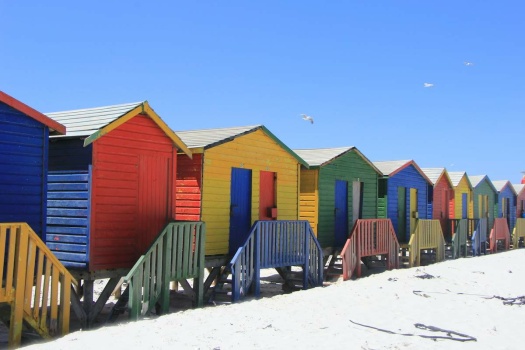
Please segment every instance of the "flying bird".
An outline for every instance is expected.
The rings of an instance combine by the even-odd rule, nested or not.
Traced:
[[[475,65],[471,62],[466,61],[465,60],[464,65],[468,66],[472,66]]]
[[[305,114],[301,114],[303,120],[308,121],[310,121],[311,125],[312,123],[313,125],[314,121],[312,117]]]
[[[432,83],[424,83],[424,87],[427,88],[433,87],[435,85]]]

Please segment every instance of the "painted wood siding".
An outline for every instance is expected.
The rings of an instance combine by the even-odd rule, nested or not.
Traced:
[[[447,231],[447,225],[449,217],[449,195],[453,190],[450,183],[449,183],[444,175],[439,180],[435,185],[433,189],[432,219],[436,219],[440,221],[441,226],[444,233]]]
[[[378,176],[377,172],[355,152],[351,151],[335,159],[321,168],[319,174],[319,207],[318,240],[322,247],[332,247],[334,243],[335,233],[335,180],[342,180],[348,182],[348,217],[349,229],[351,229],[353,219],[352,215],[353,209],[353,199],[352,182],[358,180],[364,184],[363,189],[363,208],[362,213],[363,219],[375,218],[377,214],[378,198],[377,188]]]
[[[203,165],[202,218],[206,223],[207,232],[206,255],[228,254],[229,233],[230,179],[232,167],[252,169],[252,206],[251,211],[252,223],[259,218],[259,194],[257,190],[260,186],[259,179],[260,170],[275,172],[276,176],[277,207],[279,220],[297,220],[299,211],[299,198],[298,193],[299,169],[298,162],[278,144],[260,130],[241,136],[233,140],[206,150],[204,154]]]
[[[176,165],[176,158],[172,142],[156,124],[146,116],[138,115],[96,141],[93,147],[93,171],[90,270],[131,267],[168,221],[175,210],[174,203],[168,194],[172,194],[175,174],[173,170]]]
[[[184,154],[179,154],[177,157],[178,160],[176,186],[176,211],[175,216],[176,220],[195,221],[199,221],[201,218],[201,200],[202,196],[201,192],[202,186],[202,154],[193,154],[193,158],[191,159]]]
[[[476,186],[473,190],[473,209],[474,214],[473,218],[478,219],[482,217],[485,217],[484,214],[479,212],[480,205],[481,205],[479,196],[486,196],[488,199],[488,206],[487,210],[489,214],[488,223],[488,227],[492,228],[494,220],[494,213],[496,205],[497,199],[497,193],[493,189],[487,182],[488,181],[484,180]]]
[[[49,171],[48,176],[47,207],[47,227],[46,244],[63,265],[69,268],[87,269],[89,261],[89,229],[91,208],[90,204],[91,172],[87,170],[78,170],[68,171],[62,170],[60,171]]]
[[[467,217],[472,219],[474,215],[473,212],[472,191],[466,178],[464,176],[454,190],[454,219],[462,219],[463,203],[463,194],[467,194]]]
[[[524,215],[525,213],[525,191],[520,192],[517,197],[516,209],[517,217],[525,217]]]
[[[380,178],[378,181],[378,201],[377,214],[377,218],[388,218],[388,207],[387,209],[388,201],[388,179],[386,178]]]
[[[300,211],[299,220],[308,220],[315,234],[317,235],[318,215],[318,178],[319,170],[317,169],[309,170],[311,169],[301,169],[300,174]]]
[[[36,233],[45,241],[46,190],[47,186],[48,140],[49,131],[46,126],[5,104],[0,102],[0,222],[27,222]]]
[[[397,230],[398,224],[397,210],[398,204],[398,187],[417,189],[418,195],[417,205],[418,215],[421,217],[427,217],[427,196],[428,184],[424,177],[418,172],[414,166],[411,165],[406,168],[395,174],[395,175],[388,178],[387,201],[387,214],[389,219],[391,219],[393,227]],[[407,206],[406,211],[410,210]]]
[[[511,233],[515,225],[516,219],[516,211],[515,196],[513,192],[508,185],[503,190],[498,193],[498,210],[497,208],[499,218],[504,217],[508,217],[508,223]],[[503,201],[504,199],[508,200],[509,206],[508,215],[504,215],[503,210]]]

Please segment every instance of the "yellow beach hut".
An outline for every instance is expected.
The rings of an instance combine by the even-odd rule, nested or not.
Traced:
[[[282,142],[263,125],[181,131],[175,132],[193,153],[193,160],[181,154],[178,160],[176,193],[176,220],[205,221],[207,227],[206,250],[207,260],[211,256],[232,256],[245,242],[252,224],[258,220],[299,220],[299,182],[301,165],[307,167],[307,163]]]

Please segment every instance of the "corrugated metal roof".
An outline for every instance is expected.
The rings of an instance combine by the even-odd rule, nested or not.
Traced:
[[[512,186],[513,186],[516,193],[517,194],[519,195],[523,190],[525,188],[525,184],[521,184],[521,183],[519,184],[512,184]]]
[[[408,163],[412,162],[412,160],[399,160],[395,161],[376,161],[372,162],[381,172],[381,173],[385,175],[389,175],[396,171],[407,164]]]
[[[474,188],[478,186],[482,181],[486,180],[489,186],[496,192],[497,192],[497,190],[494,186],[493,183],[487,175],[472,175],[472,176],[467,174],[467,178],[468,178],[471,184],[472,188]]]
[[[218,144],[230,141],[239,136],[256,130],[257,129],[263,127],[260,125],[253,125],[249,126],[245,126],[222,128],[206,129],[182,131],[177,131],[175,132],[189,148],[208,148]]]
[[[253,125],[247,126],[222,128],[206,129],[182,131],[176,131],[176,133],[188,147],[194,149],[194,152],[199,152],[195,149],[200,148],[207,149],[233,140],[238,137],[255,131],[260,129],[301,164],[307,168],[309,167],[308,163],[281,141],[263,125]]]
[[[466,172],[462,171],[458,171],[456,172],[448,172],[448,174],[454,187],[458,186],[461,180],[466,174]]]
[[[93,108],[62,111],[58,112],[45,113],[45,115],[66,126],[66,137],[89,136],[117,119],[138,106],[145,102],[136,102]]]
[[[328,148],[304,149],[294,149],[293,151],[306,161],[310,166],[320,166],[331,161],[341,155],[352,149],[356,148],[352,146],[350,147]]]
[[[421,169],[430,180],[431,181],[433,185],[435,185],[445,170],[445,168],[421,168]]]
[[[470,181],[472,185],[472,187],[475,187],[479,185],[487,176],[485,175],[468,175]]]

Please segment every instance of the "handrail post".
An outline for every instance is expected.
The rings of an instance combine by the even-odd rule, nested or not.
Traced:
[[[309,268],[310,250],[310,237],[309,232],[307,229],[306,224],[304,224],[304,248],[304,255],[305,259],[303,271],[303,289],[307,289],[308,287]]]
[[[260,277],[261,261],[260,256],[261,242],[260,235],[261,229],[261,224],[259,221],[257,224],[257,229],[254,233],[254,253],[253,257],[254,261],[253,260],[254,266],[254,293],[256,297],[260,297]]]
[[[232,265],[231,269],[232,273],[232,302],[237,302],[240,298],[240,263],[241,262],[237,261]]]

